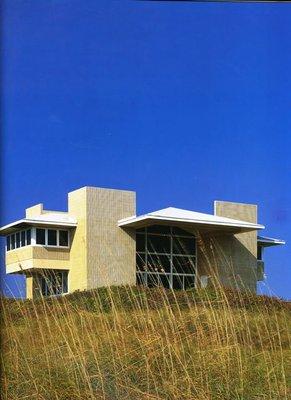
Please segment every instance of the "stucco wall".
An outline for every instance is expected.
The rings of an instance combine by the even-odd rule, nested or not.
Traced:
[[[257,264],[257,231],[251,231],[251,232],[228,235],[215,234],[209,235],[201,235],[199,239],[198,253],[199,267],[199,275],[203,274],[218,277],[219,281],[225,286],[239,288],[244,288],[255,292],[257,280],[256,272]],[[215,204],[215,215],[227,217],[255,223],[257,223],[257,205],[218,201]]]
[[[100,287],[110,285],[116,285],[135,284],[136,280],[135,261],[135,233],[126,231],[116,225],[118,220],[124,218],[135,215],[135,192],[127,191],[88,187],[87,190],[87,230],[88,240],[87,251],[88,273],[88,288]]]
[[[59,249],[47,248],[40,246],[28,246],[16,249],[6,252],[6,273],[13,273],[28,270],[45,268],[48,269],[69,269],[70,265],[70,249]]]
[[[71,292],[77,290],[82,290],[87,289],[87,248],[88,244],[87,235],[87,187],[68,193],[68,211],[70,215],[77,219],[77,225],[76,230],[72,231],[71,238],[70,263],[70,271],[68,276],[69,290]]]

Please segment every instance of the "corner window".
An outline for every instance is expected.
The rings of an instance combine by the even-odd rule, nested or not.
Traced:
[[[11,250],[10,249],[10,236],[8,236],[6,237],[6,241],[7,251]]]
[[[36,244],[38,244],[45,245],[46,244],[45,237],[45,229],[36,228]]]
[[[48,245],[55,246],[57,245],[57,232],[56,230],[48,229]]]

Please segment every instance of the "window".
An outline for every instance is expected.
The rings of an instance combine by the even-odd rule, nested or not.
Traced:
[[[26,244],[26,231],[21,231],[21,247],[25,246]]]
[[[16,248],[19,248],[20,246],[20,234],[18,231],[16,234]]]
[[[68,247],[69,243],[68,236],[68,231],[62,230],[60,230],[59,233],[59,246],[61,246]]]
[[[31,233],[30,229],[28,230],[24,230],[8,236],[7,237],[7,251],[15,249],[26,246],[31,244]]]
[[[11,237],[11,249],[15,249],[15,234],[12,234]]]
[[[136,235],[136,251],[137,283],[148,286],[163,286],[168,288],[181,289],[191,288],[195,286],[196,260],[196,240],[194,235],[180,228],[155,225],[153,226],[137,230]]]
[[[36,228],[36,244],[46,245],[44,244],[46,244],[45,235],[46,237],[45,233],[45,229]]]
[[[55,230],[48,229],[48,245],[56,246],[57,244],[57,231]]]
[[[24,230],[11,234],[6,237],[7,251],[13,250],[21,247],[28,246],[32,244],[48,246],[63,247],[69,247],[69,231],[65,230],[61,230],[44,228],[33,228],[31,229]],[[34,240],[32,241],[32,231]]]
[[[29,245],[31,244],[31,231],[30,229],[26,231],[26,244]]]
[[[41,277],[40,282],[40,289],[43,296],[58,295],[60,295],[68,292],[68,272],[66,271],[58,271],[52,270],[54,271],[48,271]]]
[[[10,249],[10,236],[8,236],[6,237],[6,241],[7,251],[11,250]]]

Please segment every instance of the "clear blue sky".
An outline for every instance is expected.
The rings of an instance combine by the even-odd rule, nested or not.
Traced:
[[[74,0],[5,0],[3,7],[3,49],[2,94],[3,116],[2,225],[24,216],[24,208],[42,201],[47,209],[65,209],[67,192],[85,185],[137,190],[138,213],[170,206],[211,213],[214,199],[255,203],[259,205],[259,222],[267,226],[264,234],[288,240],[286,246],[265,250],[267,278],[266,285],[260,285],[261,290],[290,299],[291,267],[291,202],[290,159],[291,137],[291,4],[244,4]],[[3,287],[17,295],[25,288],[22,279],[9,276],[2,281]],[[1,273],[4,278],[4,260],[2,255]]]

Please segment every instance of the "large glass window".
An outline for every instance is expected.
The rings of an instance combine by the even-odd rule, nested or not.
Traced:
[[[44,273],[40,280],[40,286],[41,292],[43,296],[58,295],[60,295],[68,292],[68,272],[66,271],[57,271],[53,270],[55,271],[48,271]]]
[[[196,257],[196,241],[194,235],[180,228],[155,225],[150,227],[140,229],[136,231],[136,247],[137,283],[148,286],[162,286],[177,289],[185,289],[195,287]]]

